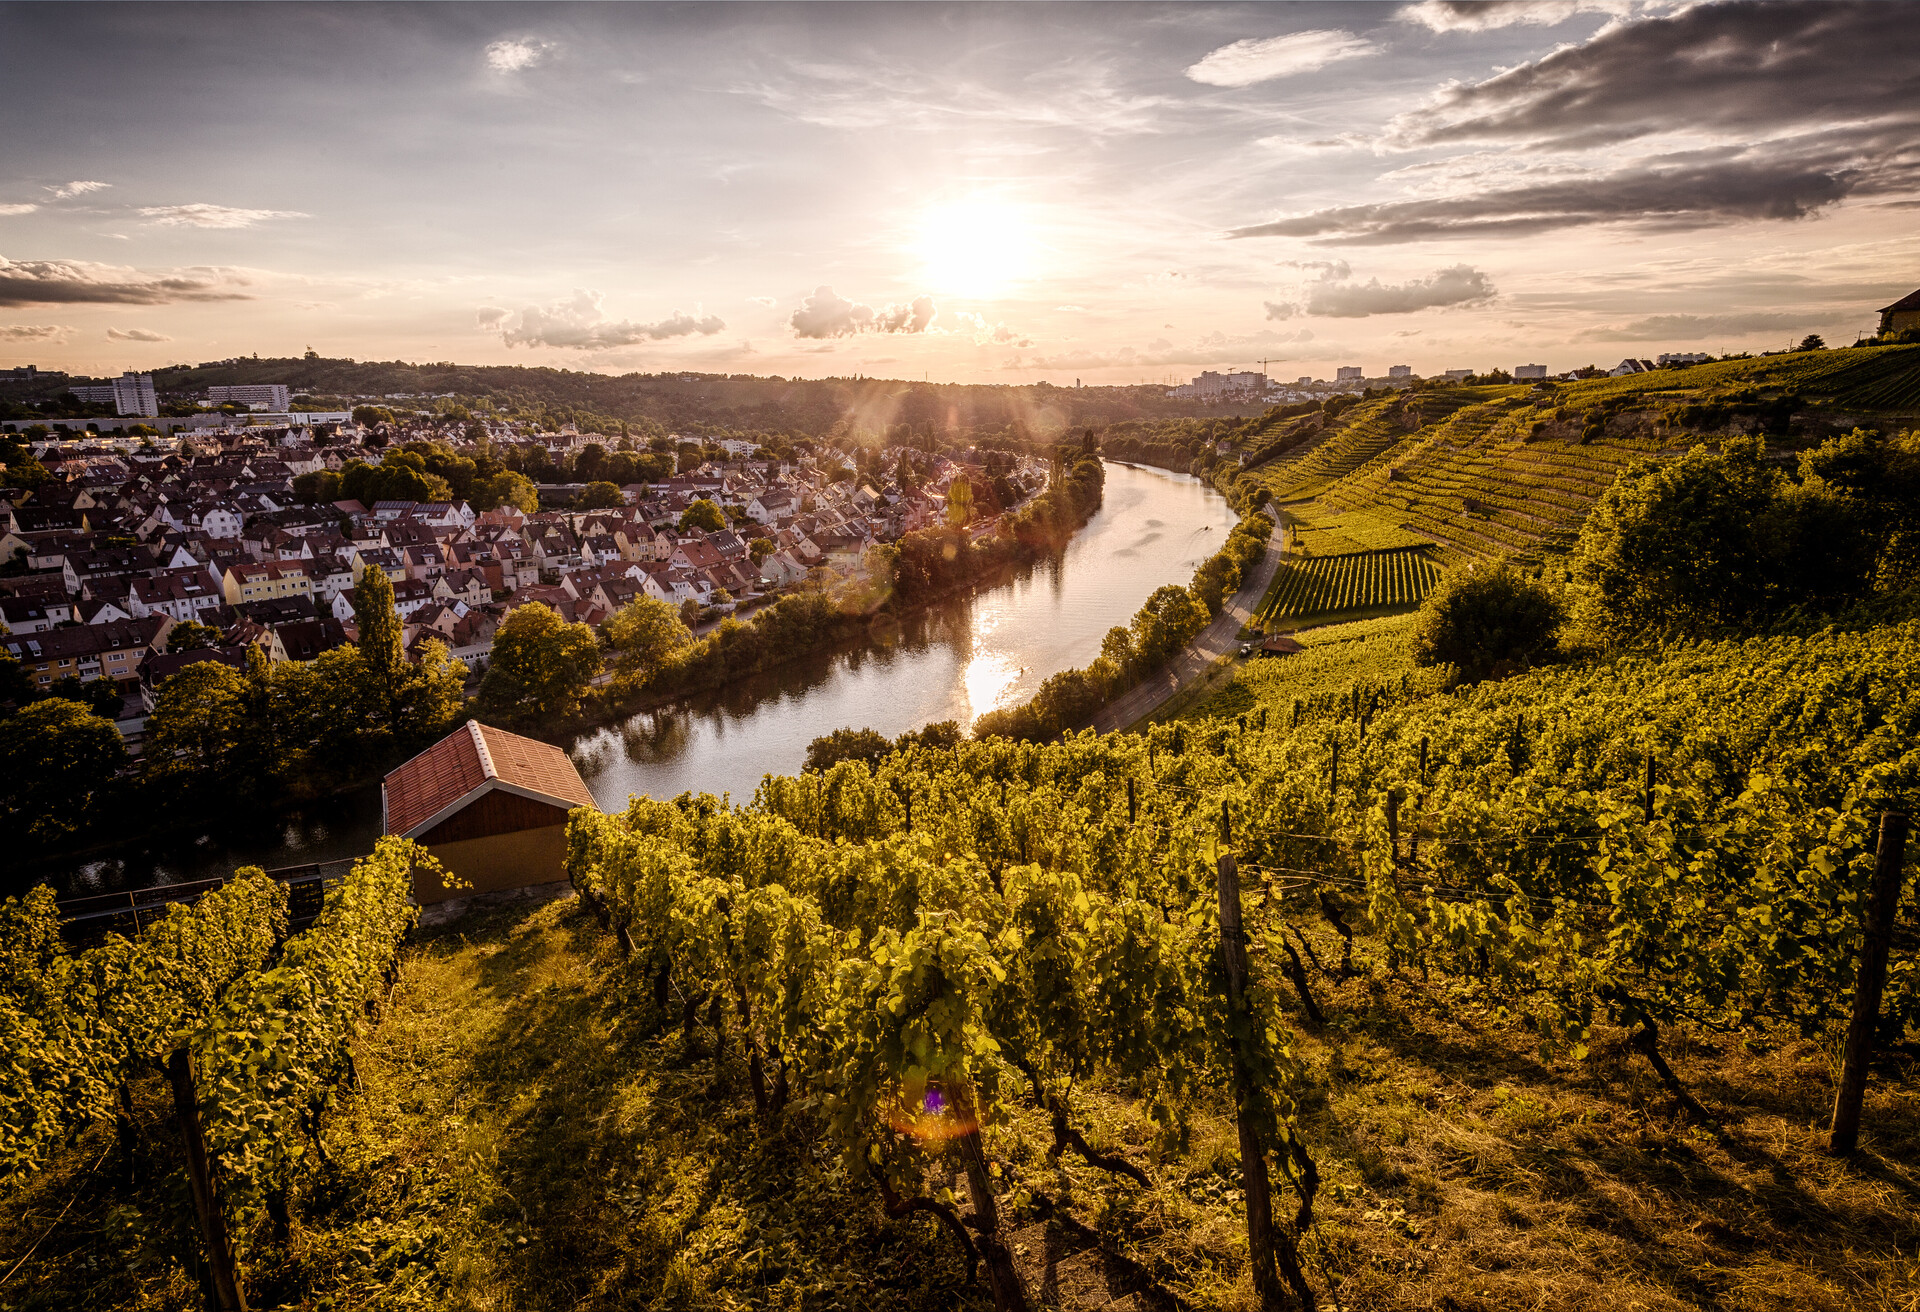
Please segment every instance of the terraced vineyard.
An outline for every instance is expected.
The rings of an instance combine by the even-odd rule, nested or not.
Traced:
[[[1264,624],[1372,608],[1416,605],[1440,577],[1439,567],[1424,549],[1410,548],[1330,557],[1307,557],[1284,562],[1256,618]]]
[[[1591,505],[1635,458],[1667,456],[1733,431],[1717,423],[1698,433],[1676,421],[1691,406],[1739,410],[1795,393],[1811,415],[1829,408],[1843,413],[1842,428],[1859,413],[1883,412],[1882,430],[1910,427],[1920,408],[1920,345],[1809,352],[1707,363],[1689,368],[1563,384],[1544,395],[1524,386],[1449,388],[1358,405],[1313,446],[1247,474],[1280,502],[1314,501],[1303,521],[1358,511],[1436,545],[1435,559],[1443,566],[1505,554],[1527,564],[1571,547]]]

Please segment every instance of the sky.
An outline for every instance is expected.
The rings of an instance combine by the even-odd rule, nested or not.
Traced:
[[[0,361],[100,374],[250,354],[543,365],[617,373],[667,370],[999,383],[1183,381],[1202,369],[1263,368],[1276,380],[1407,363],[1419,374],[1542,363],[1555,370],[1665,352],[1779,349],[1809,332],[1847,343],[1920,282],[1920,29],[1908,4],[1534,0],[1488,5],[1262,4],[0,5]]]

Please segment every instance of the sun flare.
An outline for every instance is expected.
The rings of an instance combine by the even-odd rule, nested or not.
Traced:
[[[917,245],[927,283],[933,292],[970,297],[989,297],[1033,274],[1039,249],[1027,218],[1018,207],[990,197],[974,196],[929,210],[922,219]]]

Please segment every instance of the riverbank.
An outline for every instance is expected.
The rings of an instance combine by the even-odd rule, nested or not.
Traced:
[[[1241,586],[1223,605],[1220,612],[1159,674],[1135,686],[1092,717],[1091,726],[1101,733],[1120,732],[1149,717],[1182,690],[1212,670],[1216,662],[1232,653],[1241,641],[1239,636],[1264,596],[1286,553],[1284,534],[1276,531],[1267,541],[1264,554],[1243,579]]]

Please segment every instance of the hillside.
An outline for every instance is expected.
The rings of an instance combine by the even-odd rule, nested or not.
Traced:
[[[1567,547],[1592,503],[1625,465],[1737,432],[1760,432],[1784,455],[1859,424],[1883,429],[1920,425],[1920,345],[1791,354],[1546,386],[1460,387],[1367,402],[1350,411],[1307,451],[1240,474],[1241,485],[1264,487],[1281,503],[1313,498],[1325,509],[1371,511],[1435,542],[1445,564],[1505,553],[1526,561]]]
[[[1896,1312],[1913,1306],[1920,1213],[1910,1181],[1920,1104],[1908,1050],[1894,1045],[1870,1074],[1860,1152],[1825,1153],[1837,1038],[1852,1002],[1859,888],[1878,811],[1915,802],[1920,627],[1718,643],[1532,673],[1448,695],[1391,671],[1396,620],[1314,639],[1323,674],[1375,664],[1378,697],[1357,717],[1344,688],[1251,688],[1239,717],[1037,746],[978,741],[766,784],[747,807],[696,797],[574,817],[569,870],[584,897],[489,910],[358,960],[365,980],[336,1024],[354,1060],[282,1094],[274,1068],[229,1066],[204,1097],[214,1125],[254,1127],[225,1148],[235,1241],[250,1306],[403,1308],[976,1309],[1023,1306],[1241,1311],[1254,1306],[1240,1134],[1270,1135],[1277,1213],[1320,1305],[1358,1312],[1577,1312],[1614,1303],[1662,1312]],[[194,1236],[165,1086],[146,1064],[132,1070],[123,1136],[103,1116],[49,1152],[0,1204],[0,1253],[28,1255],[9,1305],[171,1312],[198,1304]],[[1215,859],[1226,810],[1250,943],[1245,1026],[1227,1021]],[[302,1014],[253,1017],[244,1004],[286,973],[248,974],[209,1023],[229,1046]],[[1900,968],[1885,1004],[1890,1043],[1920,1024],[1920,978]],[[1388,847],[1387,790],[1419,788]],[[1235,1070],[1259,1070],[1246,1119],[1236,1130]],[[1026,1304],[991,1297],[989,1272],[1024,1286]]]
[[[1788,354],[1561,384],[1447,387],[1363,401],[1317,429],[1311,440],[1274,459],[1251,461],[1229,481],[1240,497],[1262,488],[1282,505],[1291,523],[1307,527],[1342,513],[1398,527],[1413,540],[1432,544],[1427,556],[1443,567],[1502,555],[1532,565],[1570,549],[1591,506],[1626,466],[1639,459],[1668,457],[1736,433],[1760,433],[1780,459],[1857,425],[1886,430],[1920,426],[1920,345]],[[1380,585],[1357,590],[1282,574],[1261,614],[1291,626],[1337,613],[1413,604],[1425,590],[1407,591],[1405,569],[1383,567],[1363,571]],[[1302,595],[1340,600],[1320,611],[1299,602]],[[1308,531],[1300,544],[1314,555],[1314,536]]]

